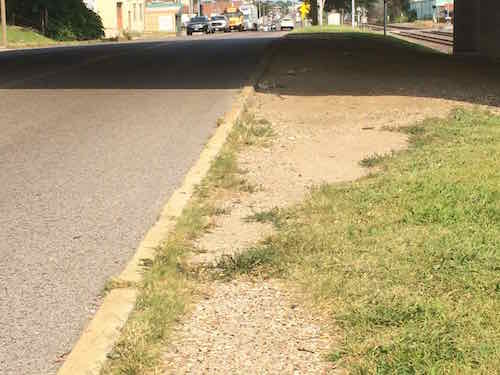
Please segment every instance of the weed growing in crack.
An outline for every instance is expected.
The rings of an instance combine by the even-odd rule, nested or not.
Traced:
[[[362,167],[368,168],[372,168],[383,163],[386,159],[391,157],[394,155],[392,154],[383,154],[383,155],[375,153],[375,154],[366,157],[362,159],[359,163]]]
[[[278,274],[276,254],[271,247],[261,246],[245,250],[245,251],[230,255],[225,255],[218,259],[215,269],[218,273],[218,275],[224,279],[231,279],[237,276],[245,275],[250,276],[269,276]]]
[[[276,207],[272,209],[267,211],[258,212],[252,215],[248,216],[244,219],[247,222],[270,223],[277,228],[279,228],[281,224],[282,219],[280,215],[280,208]]]

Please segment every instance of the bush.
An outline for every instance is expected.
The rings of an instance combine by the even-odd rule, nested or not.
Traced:
[[[397,17],[394,20],[395,23],[405,23],[409,21],[408,17],[405,15],[401,15]]]
[[[409,22],[413,22],[417,20],[418,17],[417,12],[417,11],[413,9],[408,12],[407,15]]]
[[[98,39],[104,37],[104,30],[101,17],[86,7],[81,0],[10,0],[8,9],[9,17],[16,13],[16,19],[20,19],[24,22],[31,26],[41,29],[40,21],[40,15],[47,11],[48,15],[48,24],[45,33],[47,36],[57,40],[81,40]]]
[[[63,24],[56,25],[55,23],[49,23],[48,27],[46,32],[47,36],[55,40],[64,41],[68,41],[77,39],[76,36],[73,31],[71,25]]]

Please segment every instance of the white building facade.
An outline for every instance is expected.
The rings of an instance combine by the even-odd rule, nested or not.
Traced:
[[[103,23],[105,35],[106,38],[113,38],[121,36],[125,33],[144,33],[145,5],[146,0],[84,0],[84,2],[88,8],[96,12],[101,18]]]

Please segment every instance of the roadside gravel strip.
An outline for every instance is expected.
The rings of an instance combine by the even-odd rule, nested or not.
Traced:
[[[95,317],[86,329],[59,371],[57,375],[86,375],[99,374],[108,354],[120,336],[120,332],[135,304],[136,291],[133,285],[142,280],[143,264],[154,259],[155,251],[168,236],[169,232],[174,228],[176,219],[179,218],[192,196],[196,186],[200,184],[210,168],[211,164],[223,146],[233,126],[245,108],[248,99],[254,92],[253,85],[246,85],[236,99],[231,111],[225,115],[223,121],[203,151],[199,159],[186,176],[182,186],[174,192],[162,212],[158,220],[141,243],[134,256],[125,269],[114,281],[120,284],[131,285],[131,288],[121,288],[112,290],[104,300],[102,305]],[[249,83],[255,82],[263,73],[269,61],[270,53],[263,57]]]

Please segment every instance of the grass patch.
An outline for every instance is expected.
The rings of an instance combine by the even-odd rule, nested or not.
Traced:
[[[202,184],[197,189],[198,195],[203,198],[207,198],[218,189],[249,192],[252,193],[258,189],[248,182],[244,177],[244,171],[239,168],[237,160],[237,154],[243,147],[252,146],[267,146],[274,135],[271,125],[266,119],[258,119],[252,114],[245,111],[236,123],[223,148],[212,164],[209,174]]]
[[[281,221],[282,217],[279,215],[280,211],[281,210],[277,207],[267,211],[258,212],[245,218],[245,221],[250,222],[266,223],[270,223],[272,224],[277,228],[281,227]]]
[[[272,249],[265,246],[253,248],[231,255],[225,255],[218,259],[215,269],[218,271],[218,276],[224,279],[231,279],[237,276],[245,275],[248,276],[259,276],[264,275],[268,277],[272,275],[278,275],[282,271],[277,261],[277,254],[274,253]]]
[[[362,166],[366,168],[372,168],[383,163],[386,159],[391,157],[394,155],[390,154],[379,154],[375,153],[375,154],[365,157],[358,163]]]
[[[271,270],[299,282],[321,308],[326,309],[343,333],[343,340],[328,357],[354,374],[497,374],[500,367],[500,164],[500,117],[485,112],[457,109],[448,119],[429,119],[415,126],[399,129],[409,134],[411,148],[390,158],[375,159],[385,168],[378,174],[352,183],[319,186],[315,189],[308,200],[296,207],[278,211],[283,220],[278,232],[261,247],[225,260],[221,264],[226,276]],[[270,216],[262,215],[257,219],[268,220]]]
[[[33,46],[37,46],[50,45],[57,44],[57,42],[43,35],[32,29],[15,26],[8,26],[7,29],[8,44],[11,45]],[[2,33],[0,29],[0,40],[2,37]]]
[[[275,134],[270,122],[265,119],[257,119],[254,114],[245,111],[237,122],[232,133],[229,138],[229,144],[236,152],[243,146],[252,146],[256,145],[261,146],[267,146],[272,138]]]
[[[329,25],[321,26],[317,25],[315,26],[309,26],[301,28],[297,28],[293,30],[290,34],[300,34],[323,33],[354,33],[363,32],[357,28],[353,28],[350,26],[343,26]]]
[[[328,38],[328,33],[333,38],[337,40],[341,39],[345,40],[362,41],[365,45],[367,42],[382,43],[389,45],[390,47],[403,48],[408,52],[408,48],[416,51],[435,54],[443,54],[442,52],[422,45],[417,41],[413,42],[398,38],[390,35],[386,36],[377,32],[366,30],[362,30],[358,28],[353,28],[349,26],[339,26],[329,25],[327,26],[312,26],[296,29],[287,36],[289,38],[296,38],[313,37],[316,35],[322,38]]]

